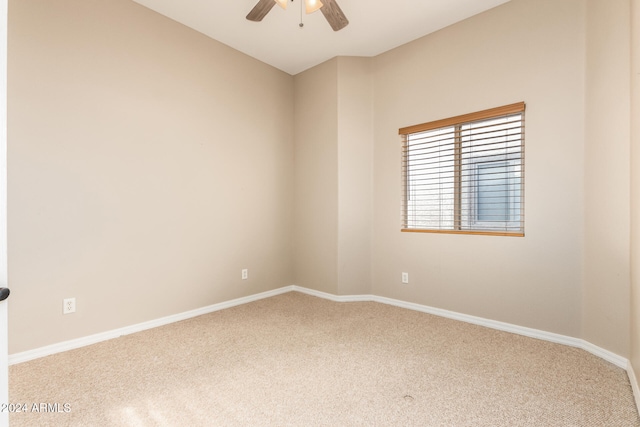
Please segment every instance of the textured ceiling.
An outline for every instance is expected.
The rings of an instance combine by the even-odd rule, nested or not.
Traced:
[[[503,0],[336,0],[351,23],[339,32],[334,32],[320,12],[302,16],[303,28],[299,27],[301,17],[299,0],[291,0],[286,11],[275,5],[262,22],[252,22],[244,19],[258,0],[133,0],[136,2],[255,58],[293,75],[336,56],[374,56],[479,13],[509,1]]]

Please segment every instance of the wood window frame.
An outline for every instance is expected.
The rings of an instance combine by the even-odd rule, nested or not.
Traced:
[[[403,217],[401,231],[408,232],[446,234],[457,234],[512,237],[524,237],[524,132],[525,120],[524,115],[526,108],[525,102],[520,102],[499,107],[411,126],[400,128],[399,133],[402,139],[403,149],[402,159],[404,164],[407,157],[405,153],[408,135],[423,132],[449,127],[454,127],[454,133],[454,225],[453,229],[431,228],[409,228],[403,227],[406,223],[408,204],[406,199],[409,193],[407,178],[406,165],[403,164],[403,180],[402,184],[404,188],[403,195]],[[514,232],[508,231],[462,229],[460,212],[462,203],[461,197],[462,191],[461,168],[462,170],[461,130],[463,125],[468,123],[506,116],[522,113],[522,134],[521,141],[522,181],[520,209],[521,221],[521,231]]]

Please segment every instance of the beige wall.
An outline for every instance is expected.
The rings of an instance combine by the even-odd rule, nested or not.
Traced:
[[[372,192],[373,140],[373,71],[371,58],[338,57],[338,64],[338,243],[338,293],[342,295],[370,294],[371,276]]]
[[[9,5],[8,181],[9,273],[12,295],[9,317],[10,353],[14,353],[132,324],[291,284],[293,280],[292,256],[293,148],[293,78],[127,0],[94,1],[76,0],[10,0]],[[62,316],[62,298],[77,297],[77,314]],[[240,281],[240,269],[249,268],[249,281]]]
[[[626,357],[630,356],[629,340],[630,334],[630,254],[630,119],[630,4],[629,0],[606,1],[602,0],[587,0],[587,35],[585,143],[585,245],[582,337],[592,343]]]
[[[371,58],[337,57],[295,76],[295,251],[295,283],[300,286],[340,295],[366,294],[370,292],[371,274],[371,244],[373,128],[373,79]]]
[[[580,305],[582,280],[584,95],[584,6],[581,0],[514,0],[509,3],[381,55],[375,59],[375,130],[373,276],[372,293],[571,336],[580,336]],[[400,232],[401,173],[398,128],[512,103],[526,101],[526,237],[518,238],[404,233]],[[410,274],[410,283],[402,286],[400,278],[403,271]]]
[[[632,181],[632,192],[631,196],[632,216],[631,224],[632,228],[632,257],[631,261],[632,277],[631,322],[631,360],[636,376],[640,376],[640,120],[637,119],[640,115],[640,0],[632,0],[632,61],[631,78],[632,90],[631,95],[632,105],[631,119],[632,157],[631,161]],[[640,394],[635,400],[640,403]]]
[[[337,120],[338,108],[337,70],[338,62],[335,58],[294,77],[295,107],[295,191],[294,248],[295,284],[317,290],[337,294],[338,288],[338,128]]]

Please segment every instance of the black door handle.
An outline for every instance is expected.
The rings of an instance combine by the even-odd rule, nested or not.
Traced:
[[[9,297],[10,292],[9,288],[0,288],[0,301],[3,301]]]

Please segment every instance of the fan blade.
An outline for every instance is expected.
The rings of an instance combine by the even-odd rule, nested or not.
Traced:
[[[262,20],[273,7],[277,3],[273,0],[259,0],[258,2],[245,18],[251,21],[258,22]]]
[[[338,5],[335,0],[323,0],[324,6],[320,9],[323,14],[334,31],[338,31],[345,27],[349,24],[348,20],[341,9]]]

